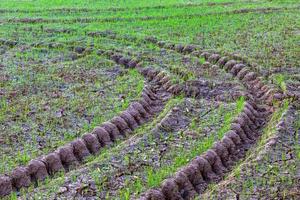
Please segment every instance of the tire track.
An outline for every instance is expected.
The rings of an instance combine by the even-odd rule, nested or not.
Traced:
[[[161,47],[167,47],[182,53],[190,53],[196,56],[202,56],[210,63],[216,64],[226,71],[237,77],[244,85],[250,93],[249,98],[242,112],[231,125],[231,130],[218,142],[212,148],[202,155],[196,158],[187,166],[182,169],[172,178],[166,180],[159,190],[149,190],[142,198],[147,199],[151,198],[166,199],[172,199],[177,196],[180,199],[188,199],[204,191],[209,183],[213,182],[220,181],[224,174],[230,170],[234,163],[243,157],[245,153],[254,143],[260,135],[259,133],[273,111],[273,101],[285,99],[285,95],[271,87],[264,84],[259,76],[244,64],[226,57],[221,57],[221,55],[204,51],[199,51],[191,45],[181,46],[159,42],[155,42]],[[163,102],[169,98],[171,94],[178,95],[183,91],[183,87],[179,84],[173,84],[171,79],[165,72],[149,68],[143,68],[141,62],[133,59],[127,58],[117,53],[108,53],[107,55],[117,63],[129,68],[136,68],[150,81],[149,86],[144,88],[141,99],[130,104],[129,108],[109,121],[103,123],[100,127],[96,127],[93,131],[45,156],[31,160],[27,166],[22,166],[15,169],[8,175],[4,175],[0,177],[0,195],[5,196],[15,190],[30,186],[30,184],[42,180],[60,171],[68,171],[77,166],[84,161],[86,157],[97,154],[103,146],[109,146],[117,140],[126,138],[135,128],[149,120],[154,113],[160,110],[163,106]]]
[[[297,121],[299,118],[299,108],[292,104],[287,106],[287,104],[278,110],[281,115],[279,119],[275,118],[270,127],[272,134],[268,133],[268,137],[262,139],[258,146],[246,159],[238,168],[240,173],[237,177],[233,171],[226,179],[218,184],[213,188],[204,193],[200,198],[207,199],[234,199],[238,196],[242,199],[248,198],[257,199],[297,199],[297,194],[299,197],[299,183],[300,179],[299,172],[297,176],[297,169],[300,173],[299,159],[297,157],[297,144],[299,141],[299,130],[297,130]],[[247,181],[252,180],[252,186],[248,188]],[[274,170],[279,169],[278,172],[270,173]],[[246,186],[247,192],[243,192]],[[285,193],[282,189],[290,192]]]
[[[202,56],[210,63],[216,64],[227,72],[238,78],[248,90],[250,94],[249,99],[245,104],[244,108],[240,115],[235,119],[231,125],[231,130],[226,133],[222,139],[214,144],[213,147],[201,155],[198,156],[187,165],[175,173],[174,176],[165,180],[158,189],[151,189],[142,195],[140,199],[190,199],[194,198],[206,190],[208,184],[221,181],[225,174],[231,170],[235,163],[244,157],[246,153],[259,137],[264,126],[267,122],[274,109],[273,103],[277,100],[283,100],[284,94],[263,83],[260,77],[248,67],[242,63],[214,53],[196,51],[195,47],[189,46],[181,46],[157,42],[161,48],[167,46],[172,49],[182,53],[193,53],[193,55]]]
[[[159,189],[151,189],[142,195],[141,199],[191,199],[204,192],[210,183],[221,181],[225,174],[231,170],[235,163],[244,157],[246,153],[255,143],[268,120],[274,109],[273,104],[274,100],[283,100],[284,94],[263,83],[257,73],[253,72],[250,68],[238,61],[225,57],[221,57],[219,54],[203,51],[198,53],[202,56],[210,63],[216,64],[227,72],[238,78],[248,90],[250,92],[248,99],[242,112],[231,124],[231,128],[220,141],[215,143],[212,148],[207,151],[203,154],[197,157],[186,166],[181,169],[172,177],[164,181]],[[177,46],[168,44],[168,46],[182,53],[194,53],[195,49],[191,46]],[[175,93],[179,94],[183,89],[178,85]],[[160,43],[160,47],[165,46]]]
[[[168,77],[167,78],[166,72],[157,70],[150,68],[142,68],[141,65],[142,62],[137,60],[138,59],[133,59],[116,52],[110,51],[102,52],[104,51],[97,51],[107,56],[118,64],[122,65],[128,68],[131,68],[133,64],[139,63],[138,66],[142,74],[150,79],[155,81],[158,77],[162,77],[161,81],[159,82],[163,88],[174,95],[183,95],[184,97],[195,98],[200,99],[198,98],[215,99],[221,101],[226,101],[225,93],[230,96],[230,101],[235,100],[242,96],[246,96],[246,92],[235,89],[237,88],[232,88],[233,85],[229,83],[225,83],[221,82],[221,83],[199,80],[193,80],[185,81],[184,78],[186,74],[181,70],[173,70],[169,70],[183,79],[183,83],[180,83],[176,80],[175,82]]]
[[[141,99],[130,104],[128,108],[117,116],[95,128],[91,133],[85,133],[82,137],[71,142],[46,155],[31,160],[27,166],[21,166],[16,168],[8,174],[0,175],[0,196],[4,196],[8,195],[15,190],[18,191],[22,188],[28,187],[33,183],[45,180],[48,176],[52,177],[55,173],[62,172],[66,172],[80,165],[87,157],[101,153],[101,147],[110,146],[115,142],[119,140],[124,139],[136,129],[136,128],[150,120],[154,114],[160,112],[164,106],[164,102],[170,98],[171,94],[165,90],[162,86],[168,80],[168,76],[157,71],[151,71],[156,76],[148,76],[152,73],[145,73],[145,70],[140,70],[146,79],[152,78],[150,83],[143,88]],[[129,62],[131,67],[138,67],[138,63]]]
[[[211,149],[207,150],[206,152],[192,160],[190,163],[179,170],[171,177],[164,181],[158,189],[151,189],[142,195],[140,199],[167,199],[192,199],[205,191],[210,183],[216,183],[221,181],[227,172],[228,172],[233,168],[234,164],[244,157],[247,151],[255,142],[260,137],[260,132],[271,113],[265,108],[255,102],[246,102],[243,110],[231,125],[231,130],[226,133],[222,139],[214,144]]]

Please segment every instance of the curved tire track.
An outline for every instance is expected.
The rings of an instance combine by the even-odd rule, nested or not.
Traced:
[[[91,133],[85,133],[82,137],[71,142],[46,155],[31,160],[27,166],[21,166],[16,168],[8,174],[0,175],[0,197],[8,195],[15,190],[17,191],[24,187],[28,187],[33,183],[37,183],[37,181],[43,181],[47,177],[52,176],[58,172],[66,172],[79,165],[89,156],[98,154],[101,150],[102,147],[111,145],[118,140],[126,138],[129,135],[139,126],[150,120],[154,113],[160,112],[162,110],[164,102],[170,98],[171,94],[165,90],[168,88],[165,81],[170,79],[168,77],[165,73],[149,68],[145,69],[138,68],[141,73],[150,81],[149,86],[145,86],[142,92],[141,99],[130,104],[128,108],[117,116],[95,128]],[[126,67],[139,67],[138,63],[129,61],[122,64]],[[125,59],[120,59],[122,63]]]
[[[182,53],[192,53],[195,55],[202,56],[210,63],[215,63],[226,71],[239,79],[250,93],[249,99],[246,103],[242,111],[236,119],[232,122],[230,131],[227,132],[220,141],[216,142],[211,148],[201,155],[192,160],[190,163],[179,170],[171,177],[164,181],[158,189],[151,189],[142,195],[140,199],[164,199],[168,200],[183,199],[191,199],[206,190],[208,184],[221,181],[225,174],[230,171],[236,162],[244,157],[246,152],[255,142],[259,137],[262,129],[267,122],[273,110],[273,100],[283,100],[284,94],[263,83],[258,75],[245,65],[235,60],[232,60],[227,57],[221,57],[219,54],[206,52],[199,52],[192,46],[188,45],[184,47],[182,46],[156,42],[161,47],[167,46],[172,49]]]

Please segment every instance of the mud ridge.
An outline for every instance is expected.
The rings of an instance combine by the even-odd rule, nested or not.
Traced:
[[[170,49],[182,54],[190,54],[197,57],[203,57],[207,62],[203,65],[211,66],[216,65],[223,69],[227,72],[238,78],[254,97],[262,103],[272,104],[273,100],[277,100],[281,101],[285,98],[289,98],[295,101],[300,101],[300,94],[294,89],[290,89],[286,92],[280,91],[273,86],[272,85],[268,85],[263,82],[263,77],[255,70],[256,64],[250,63],[249,59],[236,54],[225,53],[224,56],[219,52],[212,50],[209,51],[201,49],[199,46],[190,44],[185,45],[181,44],[175,44],[170,42],[160,41],[156,38],[151,36],[145,38],[143,42],[149,42],[154,44],[162,48]],[[196,97],[200,95],[199,87],[197,88],[190,86],[194,84],[185,83],[177,86],[178,94],[181,93],[188,97]],[[131,36],[120,36],[113,32],[109,31],[104,31],[100,32],[92,32],[87,34],[90,36],[97,36],[106,37],[114,39],[118,39],[122,38],[131,41],[137,41],[138,38]],[[176,69],[170,70],[182,77],[187,76],[187,73],[181,70],[174,68]],[[256,92],[257,90],[261,90],[257,93]],[[238,96],[237,94],[232,96]],[[247,98],[250,96],[246,96]]]
[[[185,130],[188,126],[190,122],[185,109],[194,107],[188,103],[184,103],[172,108],[161,118],[154,123],[145,133],[137,137],[131,139],[118,151],[107,160],[103,161],[103,163],[108,163],[113,166],[109,170],[105,170],[98,176],[99,180],[105,180],[102,184],[101,190],[97,190],[93,195],[89,196],[90,198],[109,199],[113,199],[113,196],[117,197],[120,190],[126,183],[124,178],[140,176],[139,172],[143,170],[144,167],[149,166],[157,166],[163,157],[162,151],[166,152],[170,149],[172,145],[166,145],[162,136],[181,130]],[[75,182],[65,182],[64,187],[68,187],[69,191],[58,196],[58,198],[84,198],[85,196],[76,193],[77,184],[81,182],[82,178],[86,175],[80,175]],[[152,152],[149,160],[139,160],[144,155],[143,151],[149,151],[154,148],[156,153]],[[130,164],[123,162],[126,155],[131,155],[130,160],[131,158]],[[84,174],[85,168],[78,170],[77,174]],[[173,135],[175,138],[180,137],[178,133]],[[93,179],[88,178],[87,182],[93,182]],[[67,179],[70,179],[69,173]],[[119,163],[116,165],[111,163]],[[94,167],[90,166],[89,169]]]
[[[249,155],[243,164],[239,167],[241,172],[240,176],[238,178],[231,174],[226,180],[219,183],[214,190],[207,192],[203,195],[204,199],[212,198],[217,199],[234,199],[238,194],[242,199],[246,198],[259,199],[296,199],[299,194],[300,168],[297,164],[297,155],[296,145],[299,140],[296,123],[299,118],[299,113],[296,106],[291,103],[282,115],[276,126],[273,134],[265,140],[262,145],[258,147],[259,150]],[[277,184],[268,183],[261,185],[261,182],[270,178],[263,175],[269,170],[267,166],[271,166],[275,165],[280,168],[279,173],[280,174],[274,175],[278,177]],[[242,191],[242,185],[248,180],[254,180],[254,188],[245,194]],[[282,196],[282,184],[284,184],[284,188],[288,190],[288,194]],[[283,177],[288,177],[293,181],[279,181]],[[292,165],[296,167],[296,171],[291,170]],[[257,170],[258,165],[265,170]],[[284,152],[285,157],[282,157],[282,152]],[[287,168],[284,163],[286,163],[289,167]],[[273,195],[273,191],[277,191]],[[287,182],[293,182],[291,184]]]
[[[231,74],[239,80],[256,99],[259,103],[271,105],[276,99],[280,101],[290,96],[281,91],[280,91],[273,86],[272,85],[268,85],[263,82],[263,77],[261,76],[250,67],[246,64],[239,60],[236,60],[228,56],[223,56],[218,53],[214,52],[205,51],[200,49],[194,45],[188,45],[174,44],[162,41],[159,41],[152,37],[145,39],[148,41],[157,44],[159,47],[164,48],[171,49],[183,54],[189,54],[193,55],[197,57],[203,57],[207,61],[206,65],[216,65],[223,69],[227,72]]]
[[[231,102],[236,100],[243,96],[247,98],[247,96],[248,96],[246,92],[238,89],[233,83],[219,82],[214,82],[202,80],[193,80],[191,81],[186,81],[186,82],[182,84],[182,90],[181,94],[182,94],[186,97],[200,99],[198,98],[212,99],[217,101],[221,101],[225,102],[229,101]]]
[[[258,73],[256,69],[259,66],[255,63],[250,62],[248,58],[243,56],[226,52],[222,54],[225,54],[222,57],[220,52],[212,50],[204,50],[197,45],[187,44],[188,45],[179,44],[175,44],[170,42],[160,41],[152,36],[144,38],[143,42],[149,42],[155,44],[161,48],[170,49],[182,54],[190,54],[197,57],[203,57],[207,61],[203,65],[210,67],[216,65],[220,67],[231,74],[239,79],[248,90],[256,97],[255,89],[263,89],[258,95],[263,100],[267,101],[271,104],[273,99],[279,100],[283,100],[284,98],[288,98],[295,102],[300,102],[300,93],[298,92],[296,87],[289,87],[286,92],[280,91],[274,86],[264,84],[262,75]],[[131,36],[120,36],[113,32],[108,30],[106,31],[91,32],[86,34],[92,37],[107,37],[113,39],[123,39],[136,42],[138,38]],[[201,95],[200,88],[196,88],[190,85],[196,85],[193,83],[186,83],[179,86],[180,93],[188,97],[197,97]],[[187,72],[178,68],[174,68],[169,70],[178,75],[184,79],[190,75]],[[236,91],[231,95],[233,100],[240,95],[239,91]],[[252,88],[252,84],[256,85]],[[265,95],[261,95],[265,93]]]
[[[173,83],[170,76],[165,72],[157,69],[154,69],[150,67],[143,67],[143,65],[142,61],[136,60],[138,59],[128,57],[123,55],[118,52],[108,51],[103,51],[99,50],[97,54],[105,55],[118,64],[122,65],[126,68],[137,68],[139,72],[145,76],[151,82],[156,84],[158,88],[161,88],[169,93],[171,93],[174,95],[179,95],[181,91],[181,85],[177,83]]]
[[[240,80],[249,92],[247,101],[244,108],[240,114],[231,125],[231,130],[226,133],[222,139],[214,144],[212,148],[207,151],[193,160],[186,166],[181,169],[172,177],[164,181],[159,189],[152,189],[142,195],[141,199],[183,199],[190,199],[205,191],[209,183],[217,182],[221,181],[225,174],[233,167],[236,162],[244,157],[246,152],[255,142],[259,138],[261,130],[267,122],[274,109],[273,105],[274,101],[280,101],[287,97],[296,97],[277,90],[271,86],[264,84],[261,77],[249,67],[241,62],[219,54],[205,51],[200,51],[195,47],[191,45],[182,46],[156,41],[155,43],[161,47],[167,47],[182,53],[188,53],[205,58],[209,64],[215,64]],[[152,116],[163,108],[163,102],[168,100],[171,95],[178,95],[184,93],[193,97],[201,96],[201,90],[197,90],[202,85],[196,82],[184,83],[184,85],[172,82],[171,78],[166,72],[150,68],[146,68],[142,66],[142,62],[113,52],[103,52],[111,59],[127,68],[137,68],[140,73],[148,80],[149,84],[143,90],[141,99],[131,103],[129,107],[119,115],[95,128],[91,133],[86,133],[82,137],[75,140],[44,156],[31,160],[27,166],[21,166],[14,169],[11,173],[0,176],[0,196],[5,196],[16,190],[29,186],[33,183],[45,180],[45,178],[51,176],[60,171],[68,171],[82,163],[88,156],[98,154],[104,146],[110,146],[115,142],[128,136],[139,126],[147,122]],[[189,86],[193,86],[194,90]]]
[[[230,101],[235,100],[242,96],[247,96],[246,92],[235,89],[233,84],[220,82],[220,83],[213,82],[202,80],[194,80],[184,81],[183,83],[173,82],[169,76],[165,72],[149,68],[142,68],[142,61],[128,57],[123,55],[119,52],[109,51],[98,51],[100,55],[104,54],[107,55],[110,59],[115,61],[116,63],[124,66],[127,68],[137,67],[143,75],[148,77],[150,81],[154,80],[155,82],[160,76],[161,80],[157,82],[166,90],[174,95],[183,95],[184,97],[195,98],[200,99],[198,98],[213,99],[219,101],[228,101],[228,98],[225,97],[225,94],[229,95]],[[171,71],[178,75],[182,75],[181,71],[174,70],[176,71]],[[231,90],[228,91],[229,87]]]
[[[163,108],[164,102],[170,98],[171,93],[165,90],[168,77],[166,74],[150,68],[144,69],[138,69],[150,83],[144,87],[140,100],[130,103],[129,107],[117,116],[95,128],[92,132],[84,134],[83,136],[69,143],[46,155],[31,160],[28,165],[18,167],[8,174],[0,175],[0,196],[4,196],[8,195],[12,192],[28,187],[34,182],[37,186],[38,181],[42,181],[58,172],[66,172],[81,164],[89,156],[101,153],[101,148],[110,146],[115,142],[119,140],[124,139],[133,132],[136,128],[150,120],[155,114],[160,112]],[[125,66],[130,65],[130,67],[137,67],[138,63],[126,62]]]
[[[252,146],[259,137],[262,129],[267,122],[269,117],[274,110],[273,104],[274,100],[282,100],[285,95],[262,82],[260,77],[248,67],[242,63],[228,58],[215,53],[203,52],[198,51],[192,46],[184,46],[168,45],[168,47],[182,53],[192,53],[196,55],[204,57],[209,63],[213,63],[224,69],[240,80],[250,93],[249,98],[251,100],[246,101],[245,105],[242,111],[232,123],[230,131],[225,134],[222,139],[214,144],[213,147],[191,161],[190,163],[179,170],[171,177],[164,181],[158,189],[151,189],[142,195],[140,199],[192,199],[205,191],[208,184],[213,183],[220,182],[227,172],[229,172],[236,162],[243,158],[248,149]],[[164,47],[166,43],[158,43],[160,47]]]
[[[258,105],[257,101],[247,101],[244,108],[237,118],[233,122],[231,125],[231,130],[226,133],[222,139],[214,144],[212,148],[207,151],[193,160],[186,166],[182,168],[172,177],[165,180],[159,188],[154,190],[152,189],[142,195],[141,199],[175,199],[191,199],[204,191],[209,183],[219,182],[238,160],[244,157],[246,152],[255,142],[260,135],[260,130],[267,121],[271,113],[272,113],[270,107]]]
[[[213,144],[213,147],[191,161],[190,163],[179,170],[171,177],[164,181],[158,189],[151,189],[142,195],[140,199],[175,199],[191,199],[204,192],[209,184],[221,181],[225,174],[230,171],[236,162],[244,157],[248,149],[253,145],[260,135],[260,131],[271,113],[268,109],[262,111],[260,106],[256,105],[256,102],[251,102],[249,101],[245,103],[245,107],[231,125],[231,130],[226,133],[221,140]]]

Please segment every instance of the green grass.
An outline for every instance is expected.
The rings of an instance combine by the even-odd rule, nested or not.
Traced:
[[[86,164],[82,167],[87,167],[91,169],[90,175],[94,178],[95,182],[100,190],[103,183],[106,179],[99,179],[100,176],[103,176],[103,171],[108,169],[98,167],[98,163],[103,163],[107,167],[111,164],[108,162],[112,158],[118,155],[121,150],[128,145],[128,141],[137,140],[137,141],[144,135],[149,135],[154,125],[161,121],[172,108],[176,105],[180,104],[183,100],[183,98],[179,96],[170,100],[167,104],[162,112],[150,123],[148,123],[140,127],[135,130],[131,137],[124,141],[118,141],[112,146],[114,147],[102,149],[99,155],[90,157],[86,160]],[[61,185],[63,184],[64,180],[64,174],[60,174],[53,179],[46,182],[42,185],[41,189],[46,188],[48,193],[44,194],[44,192],[37,193],[36,195],[45,197],[45,195],[52,195],[54,190],[58,190]],[[79,174],[75,170],[67,175],[69,176],[74,176],[75,180],[80,175],[80,171]],[[130,155],[124,157],[125,162],[129,162]],[[124,195],[126,195],[126,191],[124,191]],[[106,178],[111,178],[109,177],[103,177]],[[23,194],[26,196],[26,193]],[[139,142],[142,143],[142,141]]]
[[[163,70],[171,76],[173,82],[183,83],[190,80],[201,79],[213,81],[233,81],[232,77],[216,75],[209,69],[202,69],[205,59],[181,54],[168,50],[164,50],[151,43],[143,41],[148,36],[154,36],[160,40],[184,44],[192,43],[203,49],[210,49],[222,52],[235,53],[248,58],[250,62],[256,62],[260,67],[256,70],[264,73],[279,68],[284,72],[266,78],[266,82],[273,83],[281,90],[287,91],[289,83],[295,81],[294,77],[297,73],[292,74],[287,70],[296,68],[300,65],[299,58],[300,20],[299,9],[300,3],[296,0],[270,0],[253,1],[241,0],[237,1],[223,0],[188,0],[148,1],[126,0],[103,1],[55,0],[50,3],[44,0],[30,1],[10,1],[0,0],[0,38],[5,41],[14,41],[18,42],[15,46],[1,45],[0,52],[0,173],[8,172],[15,166],[27,163],[30,159],[46,153],[78,137],[126,108],[130,102],[139,97],[144,84],[143,77],[135,70],[125,70],[116,66],[114,62],[96,54],[96,50],[115,50],[143,61],[144,66],[150,66]],[[232,117],[231,112],[225,112],[227,108],[220,106],[217,113],[210,115],[209,121],[198,121],[199,116],[191,116],[190,131],[201,132],[208,126],[215,124],[222,118],[223,127],[216,126],[219,131],[194,143],[195,147],[187,150],[174,147],[174,151],[180,150],[185,158],[168,154],[172,159],[172,165],[162,166],[159,171],[151,167],[146,169],[148,182],[139,178],[132,182],[127,183],[130,187],[121,192],[126,200],[133,193],[139,193],[150,187],[159,185],[161,181],[201,152],[210,147],[213,141],[220,139],[227,130]],[[158,121],[170,111],[172,107],[183,101],[183,96],[169,101],[166,108],[153,122],[137,130],[137,137],[149,132]],[[113,154],[117,154],[125,143],[119,143],[110,150],[104,150],[100,156],[90,158],[88,167],[109,158]],[[90,37],[86,34],[97,31],[110,31],[116,34],[116,38],[109,36]],[[17,23],[13,20],[29,18],[40,18],[47,22],[26,23],[26,22]],[[80,55],[75,54],[73,49],[78,46],[92,49]],[[236,102],[238,111],[242,105],[243,100]],[[171,143],[175,137],[171,135],[166,142]],[[91,20],[87,23],[80,20],[85,18]],[[270,12],[262,12],[267,8],[271,8]],[[252,188],[250,181],[244,184]],[[300,156],[299,147],[296,154]],[[53,187],[49,192],[55,193]],[[67,29],[70,32],[60,32]],[[94,171],[94,177],[99,175]]]
[[[287,78],[283,76],[285,75],[279,74],[278,74],[274,76],[274,81],[277,86],[282,90],[286,92],[287,88],[286,89],[286,84],[285,79]]]
[[[103,0],[99,1],[92,0],[87,2],[79,1],[81,0],[71,1],[64,1],[58,0],[52,1],[51,6],[44,0],[40,0],[36,2],[26,1],[20,3],[15,1],[5,2],[2,1],[2,9],[10,9],[12,10],[23,9],[27,11],[41,10],[41,11],[49,9],[66,8],[82,8],[87,9],[85,8],[92,9],[103,9],[104,11],[111,8],[126,8],[130,9],[138,7],[149,7],[151,10],[151,7],[164,6],[170,7],[178,5],[177,6],[190,4],[193,5],[201,4],[199,5],[215,2],[215,3],[230,2],[234,1],[222,0],[215,0],[211,1],[207,0],[194,0],[187,2],[180,0],[170,0],[166,1],[156,0],[150,2],[148,1],[139,1],[133,0],[119,1],[117,0],[108,2]],[[292,0],[286,1],[278,0],[273,2],[284,3],[292,3],[298,1]],[[237,2],[249,2],[243,0]]]

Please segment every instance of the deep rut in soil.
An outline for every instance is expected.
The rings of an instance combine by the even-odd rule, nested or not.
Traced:
[[[296,199],[299,197],[300,169],[297,145],[300,142],[299,137],[299,107],[292,104],[287,107],[285,106],[278,112],[281,114],[280,119],[276,119],[271,126],[272,131],[269,136],[264,138],[256,148],[252,150],[243,163],[223,181],[222,181],[209,190],[204,193],[200,198],[207,199],[234,199],[238,198],[243,199]],[[276,191],[274,193],[269,191]]]
[[[142,195],[141,199],[192,199],[205,191],[208,184],[221,181],[225,174],[230,171],[236,162],[242,159],[247,151],[257,140],[261,134],[263,129],[274,109],[273,103],[277,100],[283,100],[285,95],[271,87],[264,84],[255,72],[245,65],[235,60],[231,60],[227,57],[222,57],[218,54],[206,52],[194,52],[195,48],[191,47],[177,46],[168,44],[168,46],[180,52],[187,51],[185,52],[197,54],[202,56],[211,63],[217,63],[221,68],[237,77],[245,86],[248,90],[250,94],[243,110],[231,125],[231,130],[226,133],[222,139],[214,144],[212,148],[207,151],[193,160],[186,166],[177,171],[173,177],[166,179],[158,189],[151,189]],[[160,43],[160,46],[165,46],[165,43]]]
[[[154,115],[158,114],[163,108],[166,101],[171,97],[171,93],[167,92],[162,86],[168,78],[165,74],[161,74],[158,77],[159,72],[153,71],[155,75],[142,91],[141,99],[135,102],[130,103],[127,109],[117,116],[95,128],[91,133],[84,134],[82,137],[44,156],[31,160],[27,166],[18,167],[8,174],[0,176],[0,196],[4,196],[9,194],[14,190],[19,190],[24,187],[27,187],[34,183],[45,180],[48,176],[52,177],[55,173],[63,171],[68,171],[80,165],[87,157],[101,153],[101,148],[112,145],[115,142],[125,138],[135,130],[136,128],[152,119]],[[142,71],[148,81],[149,78],[148,74]],[[137,63],[134,63],[132,67],[136,67]]]
[[[234,166],[238,162],[243,159],[247,151],[257,141],[275,108],[274,102],[280,102],[287,98],[293,98],[297,100],[299,97],[293,93],[283,93],[277,90],[272,86],[264,84],[261,77],[244,63],[216,53],[207,52],[199,49],[192,45],[177,45],[158,41],[152,38],[145,39],[156,44],[160,47],[171,49],[184,54],[191,54],[197,57],[205,57],[208,66],[217,65],[240,80],[247,90],[244,94],[232,95],[232,99],[236,99],[241,96],[245,96],[247,100],[242,111],[231,124],[231,130],[226,133],[222,139],[214,144],[211,149],[193,159],[188,165],[182,168],[172,177],[165,180],[159,188],[151,189],[142,195],[141,199],[191,199],[204,192],[210,183],[220,182],[223,178]],[[19,190],[24,187],[28,187],[32,183],[36,183],[60,171],[68,171],[80,166],[85,159],[91,155],[96,155],[100,152],[102,147],[111,145],[115,142],[126,137],[133,132],[136,128],[152,119],[154,115],[162,111],[166,102],[170,99],[172,95],[182,95],[195,98],[212,97],[220,94],[210,93],[209,83],[204,84],[198,81],[192,81],[181,83],[173,83],[172,78],[166,72],[150,68],[143,67],[140,61],[123,56],[121,54],[112,52],[102,52],[117,63],[127,68],[137,68],[140,73],[147,79],[147,86],[143,89],[141,99],[130,104],[128,108],[119,115],[97,127],[93,131],[47,155],[31,160],[27,166],[14,169],[10,174],[6,175],[0,176],[0,196],[6,196],[14,190]],[[224,91],[231,86],[225,86],[221,84],[216,86],[216,90]],[[172,127],[172,120],[176,121],[176,115],[174,119],[170,118],[170,122],[161,121]]]

